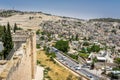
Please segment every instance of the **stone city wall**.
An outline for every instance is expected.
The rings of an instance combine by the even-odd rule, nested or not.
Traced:
[[[36,37],[35,33],[30,33],[30,35],[26,41],[26,42],[21,44],[21,45],[15,52],[11,59],[9,60],[3,61],[6,62],[0,65],[1,66],[5,66],[3,70],[0,74],[0,80],[31,80],[35,78],[36,64]]]

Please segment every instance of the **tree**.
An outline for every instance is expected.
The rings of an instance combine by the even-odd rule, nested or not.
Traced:
[[[24,30],[22,28],[18,27],[16,23],[14,25],[14,29],[13,29],[15,34],[16,30]]]
[[[70,54],[69,55],[70,57],[76,60],[78,60],[78,55]]]
[[[77,33],[75,39],[77,42],[79,39],[79,37]]]
[[[4,48],[3,53],[4,59],[6,56],[7,52],[6,48],[7,46],[7,42],[6,44],[7,39],[6,38],[7,34],[6,31],[7,33],[6,28],[4,25],[4,31],[2,36],[2,40]]]
[[[9,49],[12,49],[13,48],[13,44],[11,32],[9,22],[7,26],[7,30],[8,34],[7,32],[8,42],[9,40],[8,44],[9,42]]]
[[[2,36],[2,40],[4,47],[5,45],[5,39],[6,33],[5,35],[6,31],[6,27],[4,25],[4,30],[2,31],[4,31]]]
[[[91,67],[91,69],[94,69],[95,65],[94,62],[92,62]]]
[[[91,48],[92,52],[99,52],[100,50],[100,46],[98,45],[93,44]]]
[[[16,32],[17,28],[17,24],[15,22],[14,27],[14,34]]]
[[[55,47],[59,50],[60,50],[64,52],[68,52],[69,46],[69,42],[67,41],[60,40],[56,42]]]
[[[39,28],[36,32],[37,36],[38,35],[41,33]]]
[[[13,47],[12,36],[11,35],[10,26],[8,22],[7,26],[7,30],[5,26],[4,27],[4,32],[2,36],[2,40],[4,48],[3,52],[4,58],[5,59]]]

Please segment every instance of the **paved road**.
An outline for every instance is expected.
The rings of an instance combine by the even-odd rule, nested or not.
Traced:
[[[67,57],[62,54],[61,53],[61,52],[55,49],[55,51],[53,48],[53,50],[56,54],[56,59],[71,69],[76,72],[80,74],[82,74],[93,80],[101,80],[99,79],[101,78],[96,75],[89,72],[83,68],[81,68],[82,64],[79,64]]]

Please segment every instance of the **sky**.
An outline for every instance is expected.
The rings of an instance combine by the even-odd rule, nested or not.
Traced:
[[[108,18],[108,17],[111,18],[120,18],[120,0],[0,0],[0,9],[12,9],[14,8],[15,10],[30,11],[40,11],[45,13],[49,13],[55,15],[71,17],[83,19],[100,18],[105,18],[103,17]]]

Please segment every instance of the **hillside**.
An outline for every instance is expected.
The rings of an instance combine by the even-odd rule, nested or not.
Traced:
[[[50,20],[54,21],[59,20],[62,18],[57,16],[52,16],[48,14],[46,14],[39,12],[27,12],[13,11],[0,11],[0,25],[5,25],[9,22],[13,27],[14,23],[17,23],[18,26],[23,28],[26,29],[34,29],[34,30],[38,29],[40,24],[44,21]]]
[[[12,26],[16,23],[18,27],[22,27],[24,29],[31,29],[36,30],[40,29],[51,34],[56,34],[65,38],[73,37],[74,38],[78,34],[80,39],[86,38],[94,41],[98,41],[102,43],[106,43],[106,42],[110,45],[114,46],[115,45],[119,46],[120,44],[119,42],[120,38],[119,36],[120,32],[120,26],[119,19],[105,18],[96,19],[86,20],[79,19],[73,18],[68,17],[58,16],[53,15],[40,12],[26,12],[10,10],[6,11],[2,10],[4,11],[0,11],[0,13],[3,13],[8,12],[7,15],[12,14],[11,16],[7,17],[4,16],[0,17],[0,25],[5,25],[9,22]]]

